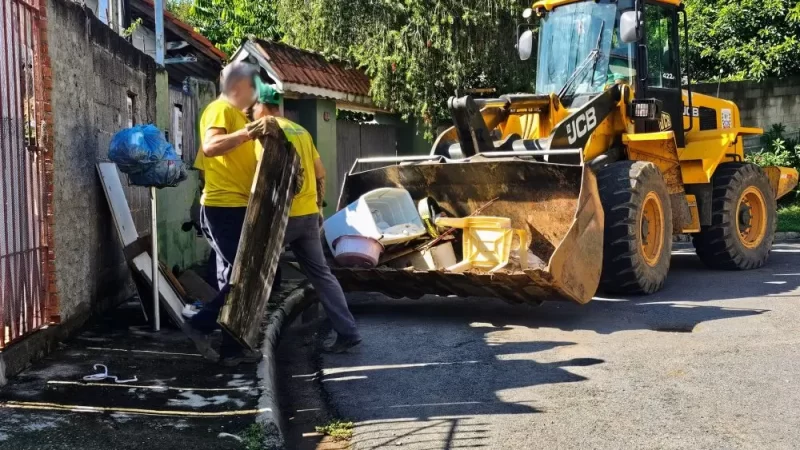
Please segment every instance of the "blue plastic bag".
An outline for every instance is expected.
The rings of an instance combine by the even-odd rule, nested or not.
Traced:
[[[159,129],[151,124],[146,125],[139,125],[122,130],[115,134],[111,141],[108,156],[110,160],[117,164],[121,171],[128,175],[131,184],[150,187],[173,187],[187,178],[185,166],[182,160],[173,147],[164,137]]]

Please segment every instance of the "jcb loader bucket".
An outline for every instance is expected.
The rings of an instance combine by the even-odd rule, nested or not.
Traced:
[[[513,227],[526,230],[531,239],[529,250],[548,265],[493,273],[470,271],[462,273],[449,273],[443,270],[427,271],[381,267],[366,269],[334,267],[334,272],[346,291],[380,292],[395,297],[418,297],[426,294],[497,297],[513,302],[539,303],[544,300],[570,299],[580,303],[587,303],[596,292],[601,274],[604,219],[595,174],[586,166],[552,164],[512,158],[496,159],[477,156],[465,162],[428,162],[396,165],[347,175],[339,202],[340,208],[357,199],[362,194],[381,187],[398,187],[406,189],[415,201],[428,197],[433,198],[450,217],[466,217],[491,200],[497,198],[481,215],[509,217]]]

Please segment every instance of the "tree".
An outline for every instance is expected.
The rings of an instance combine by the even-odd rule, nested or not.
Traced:
[[[723,78],[734,80],[754,79],[759,80],[769,77],[783,77],[800,74],[800,23],[800,4],[795,0],[742,0],[734,2],[727,0],[686,0],[689,23],[690,51],[694,80],[715,80],[719,75],[721,69]]]
[[[180,19],[191,25],[223,51],[230,56],[248,36],[253,35],[266,39],[278,39],[276,3],[272,1],[258,0],[194,0],[168,0],[168,9]]]
[[[376,104],[404,115],[421,118],[430,126],[447,117],[446,99],[454,94],[463,95],[469,88],[494,88],[501,93],[532,89],[535,78],[533,62],[518,62],[515,49],[516,22],[521,21],[521,11],[530,5],[529,1],[511,0],[278,0],[278,15],[285,40],[292,44],[353,62],[364,70],[372,80],[371,96]]]

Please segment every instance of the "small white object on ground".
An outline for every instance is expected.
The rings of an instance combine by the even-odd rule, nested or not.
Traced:
[[[243,438],[239,436],[233,434],[222,432],[221,431],[218,435],[218,438],[223,438],[227,437],[232,438],[238,441],[238,442],[242,442],[243,440]]]
[[[121,384],[126,383],[135,382],[139,380],[135,375],[132,379],[120,380],[117,376],[109,375],[107,366],[103,364],[95,364],[92,368],[96,371],[99,369],[97,368],[102,366],[103,372],[85,376],[83,378],[84,381],[102,381],[108,379],[113,379],[115,383]]]

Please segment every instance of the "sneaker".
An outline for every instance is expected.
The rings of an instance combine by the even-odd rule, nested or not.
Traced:
[[[235,367],[242,363],[249,364],[259,363],[263,356],[261,352],[257,350],[243,349],[242,351],[233,355],[224,356],[219,359],[219,364],[225,367]]]
[[[328,353],[343,353],[361,343],[361,338],[357,336],[353,337],[349,337],[338,335],[334,343],[324,348],[324,351]]]
[[[199,312],[199,308],[195,308],[193,305],[187,304],[183,307],[182,314],[184,318],[190,319],[194,316]]]
[[[215,362],[219,360],[219,354],[212,348],[210,336],[202,333],[194,329],[191,325],[188,324],[184,327],[184,331],[187,335],[194,343],[198,352],[206,359]]]

